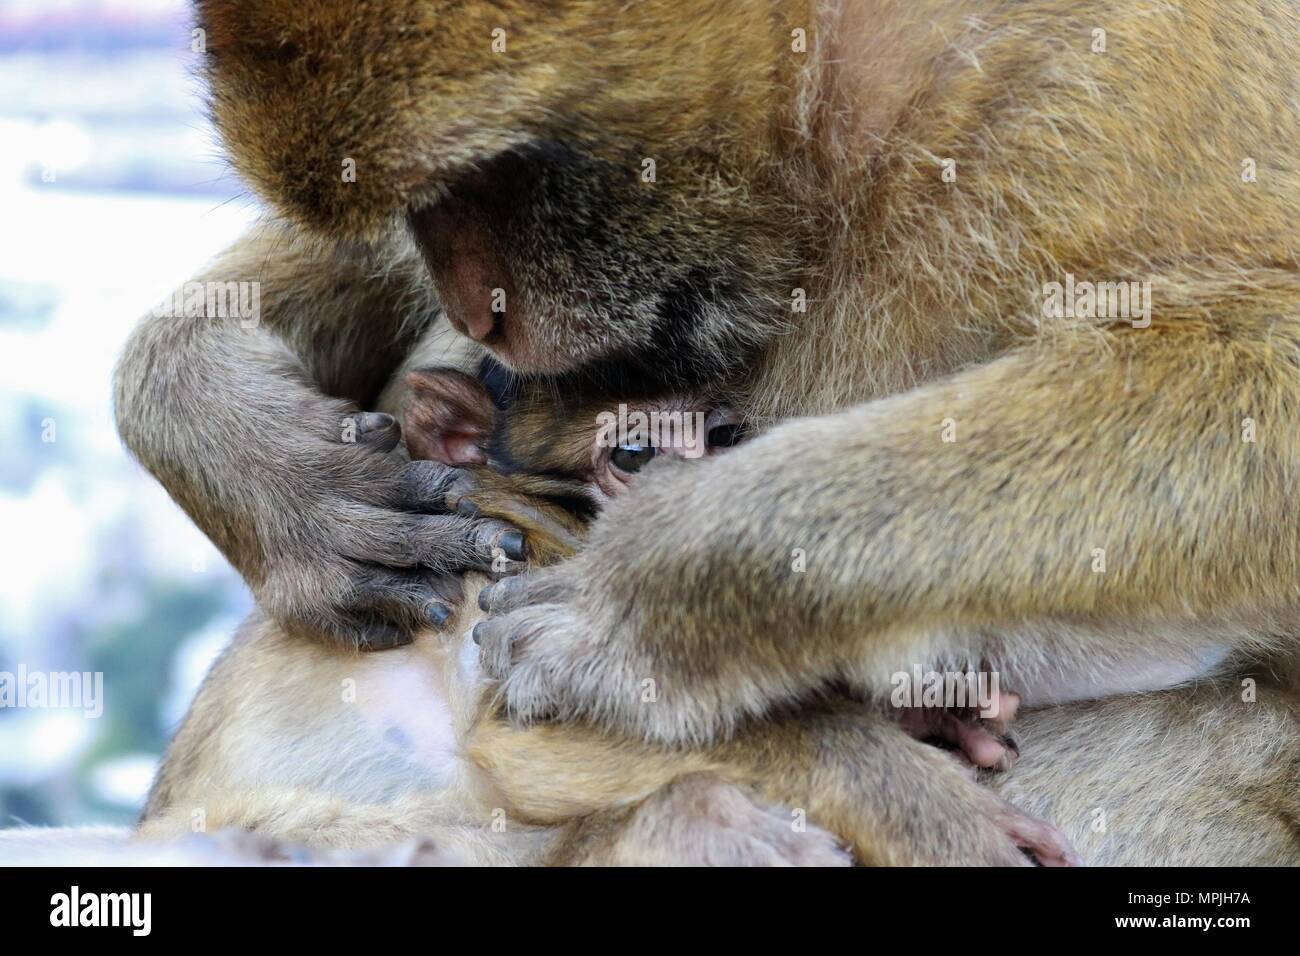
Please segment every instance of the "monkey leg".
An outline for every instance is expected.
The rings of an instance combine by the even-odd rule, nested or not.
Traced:
[[[1021,683],[1039,683],[1062,699],[1088,692],[1168,686],[1202,675],[1233,650],[1266,651],[1278,643],[1279,616],[1296,604],[1300,540],[1288,503],[1300,475],[1300,317],[1261,306],[1211,323],[1199,319],[1157,320],[1148,328],[1059,337],[936,384],[833,416],[790,422],[716,460],[658,469],[598,519],[584,553],[509,590],[502,615],[477,627],[486,669],[504,679],[505,697],[516,716],[592,717],[626,733],[664,740],[705,740],[829,682],[846,679],[882,698],[899,671],[985,662],[1031,703],[1038,703]],[[1300,290],[1286,286],[1275,308],[1300,298]]]
[[[911,738],[900,725],[861,705],[843,702],[751,729],[717,748],[717,757],[740,779],[748,780],[764,798],[788,807],[787,825],[811,821],[845,839],[857,862],[868,865],[1026,865],[1035,860],[1043,865],[1077,865],[1079,857],[1056,828],[1023,812],[975,781],[974,774],[950,754]]]
[[[825,833],[835,834],[859,863],[878,865],[1025,865],[1031,857],[1049,865],[1078,860],[1061,834],[980,786],[952,755],[916,740],[871,706],[842,702],[748,727],[733,739],[709,748],[672,749],[645,745],[578,725],[540,725],[525,729],[492,719],[475,728],[471,753],[473,761],[491,777],[510,818],[532,825],[560,827],[554,862],[732,862],[736,861],[826,863]]]
[[[1016,725],[1026,755],[1010,772],[987,775],[984,782],[998,794],[1061,828],[1090,864],[1113,866],[1300,866],[1300,696],[1261,678],[1198,682],[1196,686],[1027,711]]]

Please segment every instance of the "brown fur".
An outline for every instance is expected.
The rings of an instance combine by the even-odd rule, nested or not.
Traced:
[[[650,1],[620,11],[618,31],[587,1],[537,6],[391,0],[366,6],[204,0],[215,116],[237,167],[289,218],[342,247],[359,240],[385,265],[369,271],[370,327],[393,323],[392,295],[422,263],[403,231],[408,213],[422,252],[515,290],[486,344],[515,367],[549,371],[599,359],[631,375],[686,380],[738,371],[741,409],[757,421],[866,403],[819,420],[791,423],[700,472],[666,468],[601,521],[581,562],[540,578],[534,599],[490,632],[516,662],[506,689],[520,716],[593,715],[625,731],[670,739],[707,738],[843,675],[879,693],[881,675],[916,664],[981,659],[1018,681],[1106,668],[1129,620],[1151,635],[1150,656],[1202,657],[1208,643],[1259,654],[1292,628],[1300,537],[1286,517],[1300,406],[1300,281],[1297,276],[1300,169],[1279,144],[1300,135],[1293,56],[1300,16],[1285,0],[1227,8],[1213,2],[854,2],[775,6],[752,0],[693,7]],[[1091,280],[1151,280],[1152,327],[1043,316],[1042,288],[1072,272]],[[317,553],[383,553],[451,569],[452,521],[433,525],[441,536],[403,556],[397,525],[376,535],[345,521]],[[281,583],[258,594],[283,619],[282,591],[312,592],[300,559],[288,545],[273,550]],[[623,673],[653,674],[668,693],[655,709],[632,707]],[[282,295],[299,296],[308,276],[294,257],[266,264]],[[219,486],[177,496],[203,514],[213,496],[241,497]],[[346,610],[351,593],[342,570],[323,603]],[[643,544],[669,509],[682,517],[648,552]],[[152,417],[169,437],[178,425],[135,405],[119,414]],[[806,551],[807,573],[791,574],[783,555]],[[795,285],[813,303],[805,314],[787,309]],[[1093,25],[1108,30],[1108,52],[1091,51]],[[195,451],[167,475],[184,487]],[[657,160],[654,184],[638,177],[642,156]],[[808,53],[791,50],[793,28],[808,30]],[[1258,163],[1259,182],[1241,181],[1243,158]],[[1091,571],[1093,548],[1107,550],[1107,572]],[[358,160],[355,183],[338,174],[343,158]],[[1240,441],[1244,418],[1257,423],[1257,442]],[[506,29],[506,51],[491,50],[495,27]],[[283,516],[314,529],[295,502]],[[956,160],[956,182],[941,179],[945,158]],[[955,423],[957,441],[939,440],[944,421]]]

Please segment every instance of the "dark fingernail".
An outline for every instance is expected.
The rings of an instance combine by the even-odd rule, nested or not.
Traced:
[[[481,513],[479,507],[472,501],[467,498],[462,498],[456,506],[457,513],[463,516],[473,518],[478,517]]]
[[[525,560],[527,556],[527,544],[522,533],[515,531],[511,531],[503,534],[499,541],[499,545],[506,556],[512,560],[519,561]]]
[[[1005,735],[1002,739],[1003,744],[1017,756],[1020,756],[1020,750],[1017,742],[1011,735]]]
[[[479,645],[481,644],[483,623],[481,622],[472,629],[471,636],[474,644]]]
[[[361,435],[389,428],[396,422],[393,416],[386,413],[368,412],[355,416],[357,434]]]
[[[491,585],[482,588],[478,595],[478,604],[481,610],[485,612],[490,611],[490,593],[492,589]]]
[[[436,627],[441,627],[452,615],[452,610],[447,606],[443,604],[434,602],[430,604],[427,609],[427,616]]]

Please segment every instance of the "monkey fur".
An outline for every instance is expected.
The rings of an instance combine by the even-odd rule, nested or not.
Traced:
[[[116,413],[126,442],[249,580],[266,612],[290,633],[349,647],[398,645],[421,634],[450,574],[485,565],[505,526],[440,510],[455,474],[382,445],[338,441],[339,420],[371,407],[437,313],[511,367],[536,374],[604,368],[613,380],[679,388],[726,381],[731,402],[765,433],[728,455],[699,463],[655,463],[635,490],[606,508],[577,557],[534,574],[480,631],[484,655],[515,717],[591,719],[633,739],[706,744],[836,683],[882,697],[895,671],[988,666],[1033,705],[1060,704],[1096,729],[1122,704],[1072,702],[1132,692],[1206,706],[1194,727],[1234,726],[1204,694],[1264,660],[1275,670],[1294,659],[1300,536],[1287,514],[1300,454],[1300,174],[1296,50],[1300,16],[1291,2],[907,0],[644,2],[617,11],[596,3],[317,2],[200,0],[214,115],[234,165],[281,217],[251,234],[203,275],[263,281],[261,325],[146,319],[119,366]],[[1075,274],[1096,281],[1150,281],[1150,323],[1049,314],[1044,289]],[[638,688],[650,677],[661,691],[654,707],[641,706]]]

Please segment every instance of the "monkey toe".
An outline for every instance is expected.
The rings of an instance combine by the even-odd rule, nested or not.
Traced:
[[[963,712],[941,711],[937,713],[937,723],[931,726],[935,736],[956,748],[969,763],[978,768],[1005,772],[1011,769],[1019,757],[1019,748],[1013,738],[993,732],[989,725]]]
[[[997,820],[1007,834],[1025,854],[1041,867],[1075,867],[1085,865],[1083,859],[1063,834],[1050,824],[1025,814],[1007,803],[997,815]]]
[[[1017,693],[1000,692],[995,699],[995,710],[983,720],[994,734],[1005,735],[1008,729],[1015,719],[1020,703],[1020,697]]]
[[[918,739],[937,740],[954,748],[963,760],[975,768],[1002,771],[1010,770],[1019,758],[1019,747],[1013,738],[997,728],[1004,728],[1009,721],[1006,717],[1000,722],[981,720],[976,712],[964,709],[945,709],[912,707],[902,709],[898,714],[898,719],[907,732]]]

